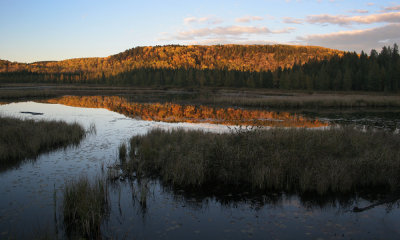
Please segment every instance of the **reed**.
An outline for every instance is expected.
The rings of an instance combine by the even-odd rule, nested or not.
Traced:
[[[359,94],[358,95],[344,94],[305,94],[281,95],[261,96],[256,97],[251,95],[245,96],[234,96],[214,95],[205,97],[200,96],[196,101],[206,104],[225,106],[234,106],[258,108],[287,109],[353,109],[376,108],[400,108],[400,96],[396,95],[388,96],[367,94],[363,95]]]
[[[8,117],[0,117],[0,170],[4,170],[12,166],[16,166],[26,159],[33,159],[43,152],[47,152],[60,147],[66,147],[72,144],[77,146],[86,134],[84,128],[77,123],[68,124],[68,123],[60,121],[46,121],[24,120]]]
[[[125,143],[123,143],[119,145],[119,151],[118,149],[120,163],[123,164],[125,163],[127,155],[127,148]]]
[[[77,180],[69,182],[64,189],[63,206],[63,220],[67,235],[72,238],[99,239],[101,238],[101,225],[104,220],[108,216],[110,207],[109,202],[109,196],[107,184],[105,180],[98,178],[91,183],[86,177],[82,177]]]
[[[200,188],[209,186],[230,187],[237,188],[241,187],[257,191],[274,190],[301,193],[313,192],[321,195],[328,194],[356,193],[360,191],[375,189],[384,189],[388,191],[394,191],[400,187],[400,136],[381,131],[371,131],[363,132],[349,127],[324,130],[296,129],[246,130],[239,130],[235,132],[219,134],[196,131],[174,130],[167,131],[156,129],[143,136],[136,136],[130,139],[130,158],[127,164],[127,169],[139,176],[145,176],[158,177],[164,182],[176,187]]]

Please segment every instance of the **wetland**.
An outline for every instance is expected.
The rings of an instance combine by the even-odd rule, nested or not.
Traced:
[[[220,238],[224,239],[265,238],[286,239],[290,238],[303,239],[317,238],[330,239],[397,239],[400,235],[398,224],[400,217],[399,204],[400,168],[399,141],[400,115],[394,106],[356,109],[348,107],[326,110],[288,108],[277,112],[274,108],[237,105],[219,102],[198,104],[188,95],[168,95],[166,100],[129,97],[118,95],[101,96],[96,94],[65,97],[49,93],[17,102],[7,102],[0,106],[2,118],[15,118],[33,122],[63,121],[68,124],[78,124],[83,130],[84,138],[51,151],[46,151],[34,157],[28,156],[19,164],[0,172],[0,238],[87,238],[188,239]]]

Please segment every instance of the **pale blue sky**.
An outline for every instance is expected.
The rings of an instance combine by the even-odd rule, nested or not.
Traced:
[[[47,60],[58,60],[82,57],[105,57],[136,46],[145,46],[173,44],[223,44],[227,43],[250,44],[267,44],[272,43],[314,45],[353,51],[365,50],[369,52],[371,48],[379,49],[384,45],[390,45],[396,42],[400,43],[400,1],[370,0],[364,1],[356,0],[257,0],[169,1],[87,0],[0,0],[0,58],[12,61],[29,62]]]

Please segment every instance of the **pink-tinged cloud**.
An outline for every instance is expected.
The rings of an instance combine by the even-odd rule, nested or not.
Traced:
[[[313,15],[307,16],[306,21],[313,24],[329,24],[348,25],[356,23],[359,24],[368,24],[385,22],[388,23],[400,23],[400,12],[390,12],[386,13],[374,14],[362,16],[332,15],[327,14],[317,15]]]
[[[338,49],[343,50],[356,51],[360,52],[362,50],[369,52],[372,48],[378,50],[383,46],[387,45],[391,45],[397,42],[400,42],[400,24],[396,23],[397,24],[388,24],[381,27],[371,28],[363,30],[358,30],[344,31],[326,34],[318,34],[310,35],[302,37],[298,37],[299,43],[304,44],[315,45]]]
[[[184,44],[195,45],[208,45],[227,44],[231,44],[250,45],[266,45],[279,44],[279,43],[274,41],[260,40],[247,40],[235,39],[219,38],[216,38],[212,39],[206,39],[200,40],[188,41]]]
[[[265,18],[258,16],[246,16],[239,18],[235,19],[236,22],[242,22],[240,23],[246,22],[257,21],[261,21]]]
[[[355,10],[351,10],[348,12],[355,13],[366,14],[370,12],[368,10],[360,9],[353,9]]]
[[[301,19],[288,17],[284,17],[283,20],[284,23],[291,24],[303,24],[304,21]]]
[[[236,37],[251,35],[255,35],[278,34],[282,34],[292,32],[296,28],[286,28],[278,30],[271,30],[266,27],[242,26],[229,26],[225,27],[204,28],[188,30],[179,32],[171,38],[181,40],[193,40],[199,38],[210,38],[221,37],[238,36]]]
[[[219,19],[215,17],[210,16],[208,17],[202,17],[198,18],[194,17],[188,17],[183,20],[186,26],[187,25],[188,25],[196,23],[205,23],[213,25],[217,24],[222,23],[222,20]]]
[[[398,11],[400,10],[400,5],[396,5],[394,6],[386,7],[382,9],[382,12]]]

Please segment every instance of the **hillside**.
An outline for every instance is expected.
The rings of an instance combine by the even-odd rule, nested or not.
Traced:
[[[400,57],[398,47],[395,43],[393,47],[383,47],[379,53],[373,49],[369,56],[364,53],[346,52],[318,47],[279,45],[226,45],[204,46],[175,46],[137,47],[118,54],[103,58],[81,58],[58,61],[37,62],[29,64],[0,61],[0,83],[46,83],[69,84],[97,84],[154,87],[202,87],[267,88],[313,90],[358,91],[387,91],[396,92],[400,90]]]
[[[144,47],[136,47],[114,55],[104,58],[79,58],[60,61],[37,62],[29,64],[18,63],[0,60],[0,72],[6,72],[25,71],[41,73],[75,73],[79,72],[90,73],[100,72],[109,75],[113,75],[130,70],[142,68],[158,68],[177,69],[181,68],[229,70],[248,71],[275,71],[278,67],[285,68],[290,68],[296,63],[302,64],[312,59],[321,60],[336,55],[343,55],[341,51],[326,48],[309,46],[271,45],[225,45],[203,46],[186,46],[170,45],[168,46]]]

